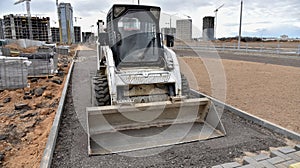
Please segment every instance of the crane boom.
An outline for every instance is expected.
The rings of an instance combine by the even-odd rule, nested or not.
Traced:
[[[14,5],[16,5],[25,1],[27,0],[20,0],[14,3]]]
[[[217,8],[214,12],[219,12],[217,11],[225,5],[226,4],[223,4]]]

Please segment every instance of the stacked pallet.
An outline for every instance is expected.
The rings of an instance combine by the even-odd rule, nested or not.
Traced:
[[[28,71],[27,67],[29,64],[30,63],[27,58],[15,57],[8,57],[0,56],[0,90],[10,89],[14,89],[27,87],[27,79]]]
[[[46,76],[53,75],[55,71],[57,68],[57,55],[53,53],[41,52],[36,52],[38,53],[26,54],[22,54],[19,56],[28,58],[29,61],[33,63],[28,67],[28,76],[31,77],[41,77]]]

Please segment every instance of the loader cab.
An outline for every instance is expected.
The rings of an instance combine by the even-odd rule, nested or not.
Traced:
[[[160,8],[152,6],[132,5],[118,5],[113,6],[110,10],[107,16],[107,30],[109,38],[109,45],[112,50],[116,67],[146,67],[153,66],[160,67],[164,66],[162,57],[163,55],[161,36],[159,29]]]

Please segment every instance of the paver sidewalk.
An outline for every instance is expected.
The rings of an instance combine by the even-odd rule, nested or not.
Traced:
[[[287,168],[291,165],[293,164],[300,163],[300,145],[297,145],[293,147],[287,146],[289,147],[283,147],[276,150],[270,151],[269,155],[264,154],[260,154],[252,157],[247,156],[243,158],[243,164],[238,163],[236,162],[226,163],[221,165],[213,166],[213,168]]]

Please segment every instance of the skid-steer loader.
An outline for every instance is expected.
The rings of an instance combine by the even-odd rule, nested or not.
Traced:
[[[88,144],[88,151],[89,155],[107,154],[140,150],[189,142],[224,136],[225,132],[218,113],[214,105],[208,98],[192,95],[189,86],[187,79],[181,74],[179,64],[176,55],[173,51],[162,44],[162,37],[159,31],[160,7],[136,5],[119,5],[114,5],[107,14],[107,27],[105,33],[103,27],[104,22],[98,20],[97,63],[97,74],[91,79],[92,89],[92,99],[95,106],[86,108],[87,116]]]

